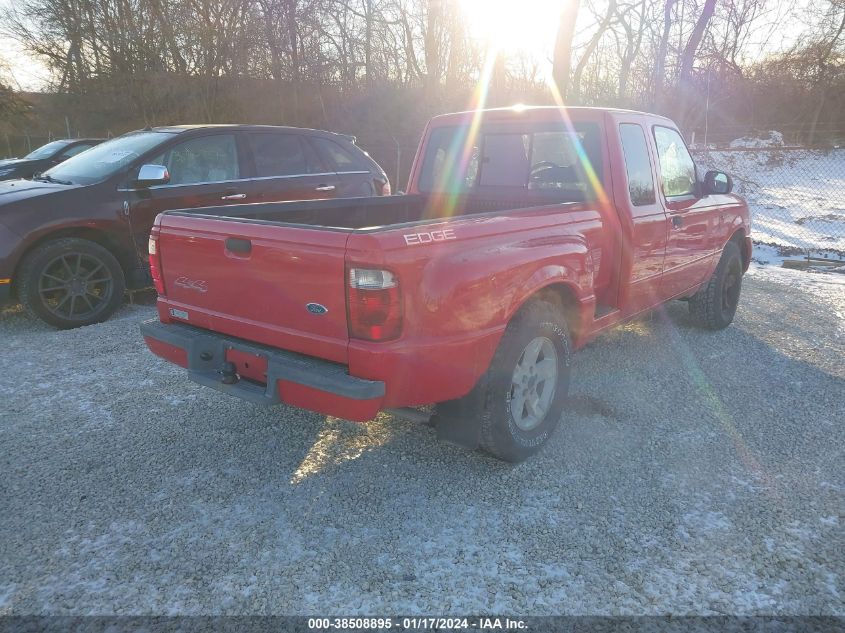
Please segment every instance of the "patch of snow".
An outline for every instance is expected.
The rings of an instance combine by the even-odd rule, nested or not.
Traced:
[[[765,137],[744,137],[736,139],[730,142],[729,146],[732,148],[760,148],[781,147],[785,145],[782,133],[775,131],[769,131]]]

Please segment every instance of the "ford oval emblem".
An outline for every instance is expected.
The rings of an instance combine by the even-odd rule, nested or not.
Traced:
[[[316,303],[308,303],[305,308],[311,313],[317,315],[322,315],[328,312],[328,309],[324,306],[320,304]]]

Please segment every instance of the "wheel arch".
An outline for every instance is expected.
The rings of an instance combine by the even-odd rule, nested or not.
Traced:
[[[84,239],[95,243],[109,251],[118,261],[124,274],[124,278],[129,281],[132,268],[132,262],[117,238],[106,231],[95,228],[83,226],[68,226],[46,232],[27,245],[17,260],[12,278],[12,293],[17,296],[16,280],[19,276],[21,267],[27,256],[36,249],[49,242],[61,239],[73,238]]]
[[[750,263],[752,254],[751,251],[751,246],[747,238],[744,228],[738,228],[731,236],[728,241],[736,244],[740,250],[743,263],[743,269],[747,270]]]
[[[534,301],[544,301],[555,305],[563,314],[574,343],[580,340],[584,332],[584,302],[579,299],[579,289],[572,282],[561,280],[556,280],[537,288],[525,297],[514,312],[510,315],[509,322],[528,305]]]

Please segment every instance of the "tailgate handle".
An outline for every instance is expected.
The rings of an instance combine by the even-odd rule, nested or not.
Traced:
[[[227,238],[225,242],[226,249],[232,252],[241,253],[247,253],[251,252],[252,245],[250,240],[238,238]]]

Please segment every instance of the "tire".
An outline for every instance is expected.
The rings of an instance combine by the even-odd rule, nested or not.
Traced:
[[[571,346],[567,323],[560,309],[544,301],[536,301],[526,306],[510,321],[483,382],[484,397],[477,400],[483,407],[478,413],[480,418],[480,447],[491,455],[508,462],[520,462],[539,451],[558,426],[569,389],[571,362]],[[554,374],[546,373],[549,378],[543,380],[541,374],[553,365],[545,365],[541,371],[538,363],[553,362]],[[538,398],[522,397],[525,393],[534,393]],[[537,350],[533,365],[530,357]]]
[[[695,325],[704,329],[717,330],[724,329],[733,321],[740,297],[743,272],[743,263],[739,247],[732,240],[725,245],[722,255],[716,268],[708,282],[698,290],[699,291],[688,300],[689,312]]]
[[[119,261],[106,249],[93,241],[75,238],[61,238],[38,246],[23,259],[18,277],[18,297],[28,313],[59,329],[68,329],[106,321],[122,303],[126,283]]]

